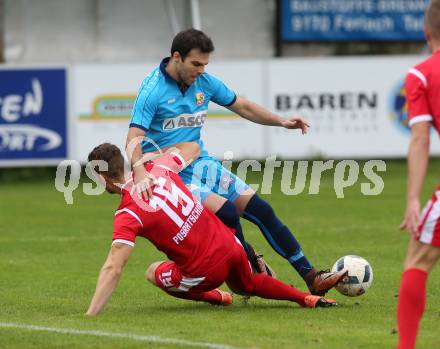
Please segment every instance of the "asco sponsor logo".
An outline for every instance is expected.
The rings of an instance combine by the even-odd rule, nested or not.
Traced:
[[[407,134],[411,133],[408,125],[408,121],[407,106],[406,98],[404,86],[404,78],[397,83],[391,91],[389,99],[389,107],[390,117],[393,123],[398,129]]]
[[[47,159],[57,159],[67,157],[66,120],[66,75],[64,69],[36,70],[0,70],[0,160]]]
[[[172,130],[182,128],[196,128],[201,127],[204,125],[206,117],[206,110],[198,113],[192,114],[182,114],[174,118],[169,118],[164,120],[162,126],[162,130]]]

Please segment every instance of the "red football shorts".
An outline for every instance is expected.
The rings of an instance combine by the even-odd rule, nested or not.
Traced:
[[[230,256],[224,263],[213,266],[205,275],[201,275],[196,277],[183,275],[176,263],[169,261],[161,263],[156,269],[155,274],[156,284],[165,291],[178,292],[184,292],[193,291],[200,292],[214,290],[226,281],[231,290],[247,293],[252,289],[252,272],[245,252],[241,245],[237,242],[231,246],[233,251]]]
[[[440,185],[436,190],[430,201],[426,205],[423,210],[421,216],[421,224],[419,228],[419,236],[418,240],[423,243],[432,245],[433,246],[440,247]]]

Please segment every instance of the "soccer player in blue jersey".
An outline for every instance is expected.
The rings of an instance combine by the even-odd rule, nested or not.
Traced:
[[[203,126],[210,101],[225,107],[244,118],[263,125],[283,127],[289,129],[300,129],[304,135],[310,125],[301,117],[293,117],[284,119],[259,105],[237,95],[219,79],[205,72],[205,68],[214,49],[212,41],[201,30],[189,29],[176,34],[172,44],[171,56],[163,59],[159,66],[145,78],[140,88],[133,108],[131,121],[127,139],[127,147],[134,174],[134,180],[139,192],[148,197],[151,193],[150,188],[152,179],[143,166],[142,154],[154,151],[158,148],[166,148],[176,143],[195,141],[199,143],[201,150],[200,157],[179,174],[186,184],[191,184],[194,194],[227,225],[236,229],[238,238],[244,243],[239,221],[239,215],[257,225],[272,248],[292,265],[305,281],[312,294],[322,295],[341,280],[345,275],[345,270],[335,273],[319,271],[314,268],[303,252],[298,242],[287,226],[282,223],[270,205],[256,194],[246,183],[223,167],[219,161],[209,155],[200,138],[200,133]],[[259,272],[269,271],[265,266],[255,265],[256,257],[249,244],[243,243],[252,263]],[[135,140],[144,139],[141,144]]]

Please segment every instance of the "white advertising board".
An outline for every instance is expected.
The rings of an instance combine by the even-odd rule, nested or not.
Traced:
[[[130,118],[131,109],[137,93],[142,81],[155,66],[155,64],[120,64],[116,65],[102,64],[90,64],[86,65],[77,65],[71,68],[71,96],[73,103],[71,110],[75,125],[72,137],[72,149],[71,158],[86,163],[89,152],[96,146],[105,142],[110,142],[124,149]]]
[[[265,61],[235,61],[211,62],[207,68],[208,72],[218,77],[239,95],[256,102],[283,116],[302,115],[311,122],[310,132],[302,137],[298,131],[258,125],[237,116],[226,109],[211,103],[202,134],[205,145],[211,154],[222,159],[226,152],[232,151],[234,160],[249,159],[263,159],[271,154],[290,159],[319,157],[328,158],[375,158],[406,157],[411,132],[406,125],[405,100],[403,90],[403,82],[407,70],[423,58],[419,56],[394,56],[390,57],[281,59]],[[69,72],[70,138],[69,157],[84,162],[93,147],[103,142],[112,142],[123,148],[130,119],[131,108],[142,80],[159,62],[142,64],[126,64],[110,65],[94,64],[72,66]],[[434,131],[431,146],[433,155],[440,155],[440,143]]]
[[[310,133],[301,137],[298,133],[278,128],[269,128],[269,152],[287,158],[308,158],[313,157],[336,158],[382,158],[406,156],[411,132],[407,126],[403,85],[407,70],[423,59],[419,56],[394,56],[390,57],[296,59],[271,60],[268,71],[269,75],[270,96],[269,109],[284,116],[299,114],[310,120],[311,126]],[[440,154],[440,143],[437,136],[433,132],[432,154]]]
[[[78,65],[71,68],[72,79],[71,83],[73,104],[72,111],[75,125],[72,137],[72,158],[82,162],[86,162],[88,153],[96,146],[104,142],[111,142],[124,149],[131,111],[137,92],[143,80],[159,63],[151,63],[143,65],[128,64],[118,65]],[[211,103],[202,134],[205,146],[212,155],[222,158],[226,151],[233,151],[233,159],[254,158],[263,157],[264,150],[267,146],[262,140],[266,131],[262,126],[254,124],[235,115],[227,109]],[[261,62],[225,62],[209,65],[207,70],[221,79],[237,93],[257,102],[263,105],[262,74]]]

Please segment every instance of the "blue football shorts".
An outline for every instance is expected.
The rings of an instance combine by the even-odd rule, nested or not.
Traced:
[[[228,170],[224,168],[220,162],[214,158],[209,156],[203,156],[196,160],[183,170],[179,174],[185,184],[190,186],[193,195],[203,203],[208,196],[212,193],[215,193],[233,202],[244,192],[250,187],[245,182]]]

